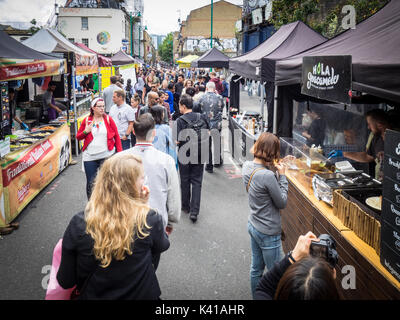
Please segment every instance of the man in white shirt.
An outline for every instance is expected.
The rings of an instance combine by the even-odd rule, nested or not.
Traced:
[[[134,131],[137,141],[136,146],[124,152],[137,155],[142,158],[143,164],[148,186],[150,191],[149,204],[152,209],[156,209],[162,217],[164,226],[169,234],[172,230],[172,223],[178,223],[181,215],[181,197],[179,180],[174,159],[169,155],[154,148],[152,143],[156,134],[155,126],[155,122],[151,114],[147,113],[140,116],[134,124]]]
[[[119,90],[120,89],[116,84],[118,80],[119,79],[115,76],[111,76],[110,79],[111,85],[104,89],[103,94],[103,99],[105,102],[105,111],[108,115],[109,113],[111,108],[114,103],[113,102],[113,94],[115,90]]]
[[[126,96],[124,90],[119,89],[119,90],[114,91],[113,96],[113,101],[115,104],[111,107],[109,115],[112,117],[118,129],[118,132],[120,136],[123,150],[128,150],[131,146],[131,138],[130,134],[133,128],[133,123],[135,119],[135,115],[134,111],[131,106],[128,106],[125,102]]]

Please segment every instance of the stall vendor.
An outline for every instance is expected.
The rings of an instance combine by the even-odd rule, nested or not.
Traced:
[[[378,179],[382,160],[378,155],[384,152],[384,135],[386,130],[391,128],[388,118],[385,112],[381,109],[375,109],[366,113],[365,117],[368,125],[368,128],[371,132],[366,148],[366,151],[362,152],[345,152],[338,150],[334,150],[329,153],[329,158],[340,157],[345,157],[352,160],[363,163],[368,163],[373,164],[375,161],[376,165],[371,168],[369,174],[377,179]]]
[[[42,120],[47,123],[50,121],[57,119],[59,113],[60,113],[64,110],[66,110],[66,106],[60,103],[55,101],[54,96],[54,92],[56,89],[56,82],[52,81],[50,81],[47,89],[43,96],[43,101]]]
[[[20,125],[24,130],[29,131],[29,127],[23,122],[21,120],[16,114],[17,101],[16,97],[15,90],[14,88],[10,88],[9,91],[9,99],[10,115],[10,119],[11,119],[20,124]],[[12,124],[11,123],[9,127],[8,125],[9,131],[7,134],[11,134],[11,128]]]
[[[310,126],[306,132],[305,130],[302,134],[307,140],[306,144],[310,147],[313,145],[317,146],[316,147],[320,146],[322,147],[324,142],[325,136],[326,122],[321,117],[321,116],[318,111],[311,109],[308,111],[308,115],[312,121]]]

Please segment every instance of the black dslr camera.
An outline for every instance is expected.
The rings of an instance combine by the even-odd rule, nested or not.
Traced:
[[[338,255],[336,249],[336,244],[335,240],[329,235],[327,234],[323,234],[318,237],[321,240],[318,242],[313,241],[311,242],[310,251],[310,255],[314,257],[319,257],[323,258],[329,263],[332,268],[336,268],[335,267],[338,261]]]

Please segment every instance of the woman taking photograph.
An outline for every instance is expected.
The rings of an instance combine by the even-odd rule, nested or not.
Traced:
[[[285,174],[285,166],[279,162],[280,154],[280,143],[278,138],[274,135],[270,133],[262,133],[251,150],[254,155],[254,160],[245,163],[242,170],[244,183],[248,194],[249,200],[250,214],[248,222],[248,229],[251,239],[251,244],[252,254],[250,276],[252,293],[254,298],[255,290],[263,274],[265,266],[269,269],[284,256],[281,239],[281,222],[280,209],[284,209],[287,202],[288,184]]]
[[[122,151],[122,147],[121,142],[116,125],[112,118],[105,114],[105,105],[104,100],[97,98],[91,102],[90,116],[84,119],[76,136],[77,140],[84,140],[84,144],[82,149],[83,155],[83,161],[87,182],[86,190],[88,199],[89,199],[91,194],[92,184],[96,176],[98,170],[104,161],[106,159],[112,156],[116,152]]]
[[[74,216],[66,230],[63,238],[61,263],[57,276],[58,283],[64,288],[77,287],[79,300],[158,300],[161,294],[160,288],[152,262],[153,256],[167,250],[170,244],[164,229],[161,216],[149,208],[148,203],[149,190],[144,186],[144,172],[141,158],[134,155],[120,153],[105,161],[96,179],[93,190],[93,194],[84,211]]]

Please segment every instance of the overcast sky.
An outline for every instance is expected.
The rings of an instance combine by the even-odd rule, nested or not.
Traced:
[[[185,20],[190,11],[211,3],[211,0],[144,0],[144,21],[148,28],[149,33],[154,34],[166,34],[172,31],[178,30],[178,22],[179,14],[178,10],[181,10],[181,19]],[[54,1],[61,5],[65,5],[66,0],[0,0],[0,23],[11,22],[29,22],[34,18],[41,24],[45,24],[49,17],[54,7]],[[243,0],[229,0],[229,2],[242,6]]]

